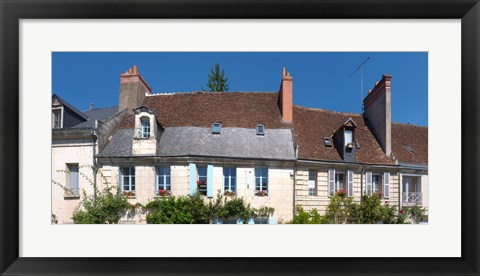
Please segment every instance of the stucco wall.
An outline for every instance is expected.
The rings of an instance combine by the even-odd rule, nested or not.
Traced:
[[[254,195],[255,186],[254,171],[254,167],[242,166],[244,167],[237,167],[236,176],[237,196],[242,197],[255,208],[266,206],[275,208],[274,219],[285,222],[291,220],[293,216],[293,178],[289,175],[294,173],[292,168],[276,167],[269,167],[268,175],[269,179],[268,184],[268,196],[260,197]],[[155,167],[150,165],[141,166],[135,165],[135,171],[136,197],[128,200],[133,204],[139,202],[143,204],[147,203],[155,198]],[[190,172],[187,164],[170,164],[171,182],[171,194],[177,196],[190,194]],[[219,190],[222,194],[224,190],[223,171],[223,165],[219,164],[213,164],[213,195],[216,196]],[[108,182],[119,186],[119,166],[104,166],[101,170]],[[146,223],[144,213],[139,216],[133,217],[123,216],[122,222]],[[230,163],[227,167],[233,167]]]
[[[360,169],[350,168],[322,167],[314,167],[316,166],[309,167],[303,166],[305,167],[298,167],[296,173],[295,198],[295,203],[297,206],[301,206],[306,210],[311,210],[315,208],[323,215],[330,201],[330,197],[328,195],[328,169],[335,169],[338,171],[344,171],[351,170],[354,172],[353,197],[354,202],[360,202],[361,198],[361,193],[362,179],[363,177],[363,192],[365,192],[365,186],[366,178],[365,174],[362,175]],[[369,171],[381,173],[386,172],[390,172],[390,195],[388,199],[382,199],[382,203],[388,202],[388,204],[398,206],[399,192],[399,175],[395,172],[386,170],[384,171],[376,169],[374,170],[366,170]],[[309,169],[315,169],[317,172],[317,196],[308,196],[308,173]]]
[[[60,144],[55,141],[52,146],[52,180],[65,186],[67,182],[67,173],[65,172],[68,163],[78,164],[80,173],[85,175],[85,177],[79,176],[79,182],[80,194],[81,196],[84,189],[88,195],[93,193],[93,188],[86,178],[87,178],[93,181],[93,172],[91,168],[93,163],[92,156],[92,142],[87,140],[82,140],[74,144],[64,141]],[[73,222],[71,218],[74,210],[78,205],[82,198],[71,198],[65,197],[65,191],[60,187],[52,182],[52,212],[57,218],[59,223],[71,223]]]

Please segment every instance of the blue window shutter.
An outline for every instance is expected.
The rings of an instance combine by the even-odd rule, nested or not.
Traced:
[[[192,195],[196,192],[197,188],[196,183],[197,178],[196,171],[196,166],[194,163],[190,163],[189,165],[190,183],[190,187],[189,194]]]
[[[207,168],[207,196],[209,197],[213,197],[213,165],[208,165]]]

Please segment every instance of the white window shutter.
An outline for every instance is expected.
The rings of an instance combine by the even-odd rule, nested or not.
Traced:
[[[333,169],[329,169],[328,172],[328,196],[332,196],[334,194],[335,190],[335,170]]]
[[[354,177],[353,171],[348,171],[348,175],[347,178],[348,176],[347,182],[348,180],[347,191],[347,195],[348,197],[352,197],[353,195],[353,175]]]
[[[383,186],[383,194],[384,198],[389,198],[389,197],[390,189],[389,191],[390,185],[390,173],[386,172],[384,173]]]
[[[372,172],[367,172],[366,175],[366,194],[369,196],[373,195],[372,194]]]

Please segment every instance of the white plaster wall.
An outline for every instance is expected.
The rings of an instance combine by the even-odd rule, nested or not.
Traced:
[[[91,168],[93,163],[92,154],[93,154],[91,141],[81,141],[75,144],[65,141],[61,144],[55,140],[52,146],[52,214],[55,214],[58,220],[58,223],[70,223],[74,222],[71,218],[74,210],[79,204],[83,197],[82,194],[83,189],[88,194],[93,194],[93,186],[88,182],[87,178],[93,181],[93,172]],[[64,186],[65,186],[67,182],[66,163],[78,163],[80,174],[84,174],[85,178],[79,175],[80,198],[68,198],[64,197],[65,191],[57,185],[53,183],[53,181],[57,182]],[[31,185],[35,185],[35,183],[31,183]]]
[[[330,201],[330,197],[328,195],[328,168],[320,167],[298,167],[296,172],[295,199],[295,205],[301,206],[308,211],[316,208],[322,216],[323,215]],[[389,205],[398,205],[399,179],[398,173],[390,172],[390,197],[387,199],[382,199],[383,203],[388,202]],[[354,202],[360,202],[361,198],[361,193],[362,177],[363,179],[363,192],[365,192],[365,186],[366,176],[361,174],[361,171],[354,170],[353,197]],[[308,196],[308,169],[315,169],[317,172],[317,192],[316,196]],[[335,169],[338,171],[346,171],[349,169],[341,168],[336,168],[332,167],[331,169]]]

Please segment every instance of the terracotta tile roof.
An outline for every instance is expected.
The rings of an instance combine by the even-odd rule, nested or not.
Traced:
[[[387,157],[371,132],[366,125],[362,115],[351,113],[342,113],[331,111],[294,106],[294,116],[293,114],[295,139],[298,146],[298,159],[303,159],[325,161],[343,161],[337,150],[333,147],[326,147],[323,140],[324,137],[331,137],[350,117],[357,125],[354,135],[360,146],[356,151],[356,160],[358,163],[377,164],[386,164],[393,165],[393,162]]]
[[[396,123],[392,123],[392,152],[394,153],[395,157],[400,163],[411,164],[428,165],[428,127],[425,127],[413,125]]]
[[[291,124],[283,123],[278,105],[278,92],[220,92],[216,93],[208,92],[193,92],[189,93],[162,94],[147,96],[141,105],[154,109],[161,124],[166,127],[192,126],[197,127],[210,127],[213,122],[221,122],[223,127],[253,128],[259,123],[264,124],[266,128],[290,128]],[[122,128],[132,128],[134,125],[133,120],[133,116],[129,116],[120,126]]]

